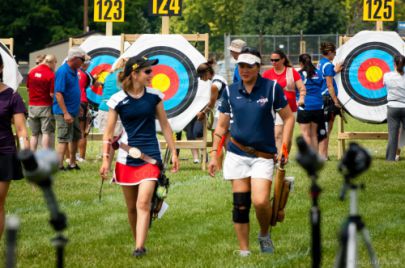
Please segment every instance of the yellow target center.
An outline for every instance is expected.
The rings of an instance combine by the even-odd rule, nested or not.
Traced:
[[[170,85],[170,78],[165,74],[156,74],[152,79],[152,87],[158,89],[163,92],[164,92],[169,89]]]
[[[366,77],[368,81],[375,83],[381,80],[383,75],[383,72],[380,67],[376,66],[372,66],[368,68],[366,72]]]

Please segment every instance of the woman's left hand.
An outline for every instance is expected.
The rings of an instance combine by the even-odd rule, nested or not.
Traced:
[[[198,112],[196,116],[198,118],[196,119],[200,121],[203,120],[205,117],[205,113],[201,112]]]
[[[179,168],[179,163],[178,158],[176,154],[173,154],[172,157],[172,167],[171,172],[177,172]]]
[[[301,95],[299,98],[298,102],[298,106],[300,107],[304,107],[305,106],[305,102],[304,101],[305,97]]]

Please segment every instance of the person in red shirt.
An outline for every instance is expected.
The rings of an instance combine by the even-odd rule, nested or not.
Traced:
[[[30,141],[30,146],[31,150],[36,150],[38,143],[38,137],[42,134],[41,144],[43,148],[50,148],[52,143],[51,140],[55,132],[55,121],[52,114],[52,108],[55,76],[54,72],[57,61],[56,56],[48,54],[42,62],[42,63],[32,69],[29,73],[27,79],[27,87],[29,95],[29,104],[28,123],[32,133]]]
[[[299,74],[292,66],[290,62],[285,53],[281,50],[275,50],[271,55],[271,61],[273,68],[268,70],[263,73],[263,77],[272,80],[276,82],[283,88],[285,96],[292,111],[295,116],[298,108],[298,106],[304,106],[304,100],[306,93],[306,89],[303,83]],[[280,152],[281,146],[281,142],[283,130],[283,120],[276,113],[275,128],[275,134],[276,144],[278,152]],[[296,88],[298,88],[300,97],[297,104],[296,97]]]

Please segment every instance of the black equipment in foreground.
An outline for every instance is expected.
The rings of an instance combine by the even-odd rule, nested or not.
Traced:
[[[320,227],[321,221],[321,214],[318,202],[318,198],[321,192],[321,189],[317,183],[318,175],[318,171],[323,167],[324,161],[319,157],[317,153],[310,148],[305,141],[302,136],[296,138],[296,140],[298,147],[298,153],[296,157],[297,162],[306,170],[311,180],[310,194],[312,201],[312,206],[310,210],[310,218],[312,234],[312,246],[311,250],[312,260],[312,268],[320,267],[321,265],[322,248],[321,245],[321,231]]]
[[[58,268],[64,267],[63,258],[64,260],[64,248],[68,240],[63,236],[62,232],[67,226],[67,220],[65,214],[59,210],[59,206],[52,189],[52,175],[58,171],[58,157],[56,152],[48,150],[41,150],[36,152],[35,154],[29,150],[23,150],[19,152],[18,156],[21,161],[24,168],[26,178],[31,182],[39,186],[42,191],[51,216],[50,223],[53,228],[57,233],[57,234],[51,241],[56,250],[56,264]]]
[[[19,217],[12,215],[8,216],[7,215],[5,228],[6,230],[6,248],[5,261],[6,259],[5,266],[7,268],[12,268],[16,267],[16,259],[17,239],[17,235],[20,223]]]
[[[372,159],[366,150],[355,143],[351,143],[339,165],[339,171],[344,175],[344,183],[340,194],[340,198],[343,202],[347,190],[350,190],[350,209],[349,214],[342,228],[340,235],[340,245],[338,253],[336,257],[335,267],[338,268],[344,267],[353,268],[357,267],[357,234],[359,231],[367,248],[372,267],[379,267],[377,257],[373,249],[369,233],[362,218],[358,213],[357,198],[358,188],[363,189],[364,185],[358,185],[353,182],[355,177],[356,177],[369,168]]]

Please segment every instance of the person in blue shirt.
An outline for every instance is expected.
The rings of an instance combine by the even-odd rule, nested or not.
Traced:
[[[237,61],[240,75],[242,80],[233,84],[223,92],[218,108],[220,113],[215,133],[209,166],[209,173],[212,177],[219,168],[219,164],[217,152],[219,142],[230,128],[230,141],[227,147],[227,152],[224,163],[223,172],[224,179],[231,181],[233,196],[233,221],[239,244],[239,256],[250,256],[249,245],[249,211],[252,203],[260,226],[260,232],[258,238],[262,253],[272,253],[274,249],[269,230],[271,215],[270,195],[275,158],[277,151],[274,135],[274,124],[275,112],[279,113],[284,122],[283,142],[290,149],[294,123],[294,117],[284,95],[283,89],[276,82],[263,78],[259,75],[261,63],[261,55],[255,48],[244,47]],[[279,161],[285,162],[288,160],[279,156]]]
[[[67,60],[64,64],[60,66],[55,75],[55,85],[53,105],[53,111],[56,123],[58,143],[57,150],[59,157],[59,170],[65,170],[63,163],[64,156],[69,143],[70,145],[70,162],[67,169],[80,169],[76,162],[76,154],[79,140],[82,136],[80,128],[79,119],[80,99],[81,93],[79,85],[78,70],[84,62],[86,54],[80,47],[73,47],[69,50]]]
[[[240,39],[236,39],[232,41],[230,46],[228,48],[230,51],[232,57],[236,60],[237,60],[239,55],[244,47],[246,46],[246,42]],[[233,77],[233,82],[237,82],[241,80],[238,69],[238,65],[235,66]]]
[[[332,62],[336,55],[336,48],[334,44],[330,42],[325,42],[321,44],[320,50],[323,57],[320,60],[318,68],[321,72],[323,77],[322,92],[324,100],[324,107],[325,125],[323,129],[321,128],[319,129],[320,133],[326,132],[326,136],[323,140],[319,142],[319,153],[324,159],[328,159],[328,150],[329,136],[332,130],[335,117],[336,113],[341,107],[338,98],[338,90],[336,82],[333,77],[343,69],[343,65],[339,63],[334,66]]]
[[[126,62],[124,70],[119,73],[119,80],[123,89],[112,96],[107,103],[109,110],[107,126],[103,138],[103,161],[100,171],[101,178],[106,180],[110,167],[109,152],[113,136],[114,128],[119,116],[125,129],[119,141],[119,148],[113,180],[116,184],[121,185],[127,207],[128,218],[135,243],[135,249],[132,256],[139,257],[146,255],[145,244],[149,227],[151,202],[157,181],[160,175],[160,170],[159,166],[162,162],[159,144],[156,134],[156,120],[159,122],[163,135],[172,154],[173,171],[178,171],[178,160],[172,133],[163,105],[163,93],[156,89],[149,88],[152,78],[152,66],[158,64],[158,59],[150,60],[146,57],[134,56]],[[143,155],[156,160],[157,164],[147,160]],[[134,148],[138,148],[141,153],[133,154]]]
[[[324,122],[323,115],[324,117],[323,108],[323,100],[321,92],[323,80],[322,73],[313,65],[310,54],[301,54],[299,57],[299,63],[301,68],[299,73],[306,89],[304,103],[306,104],[298,107],[297,117],[297,121],[299,124],[301,133],[305,141],[316,151],[318,151],[318,137],[317,133],[318,125]],[[296,90],[296,99],[298,103],[300,96],[300,92]]]

